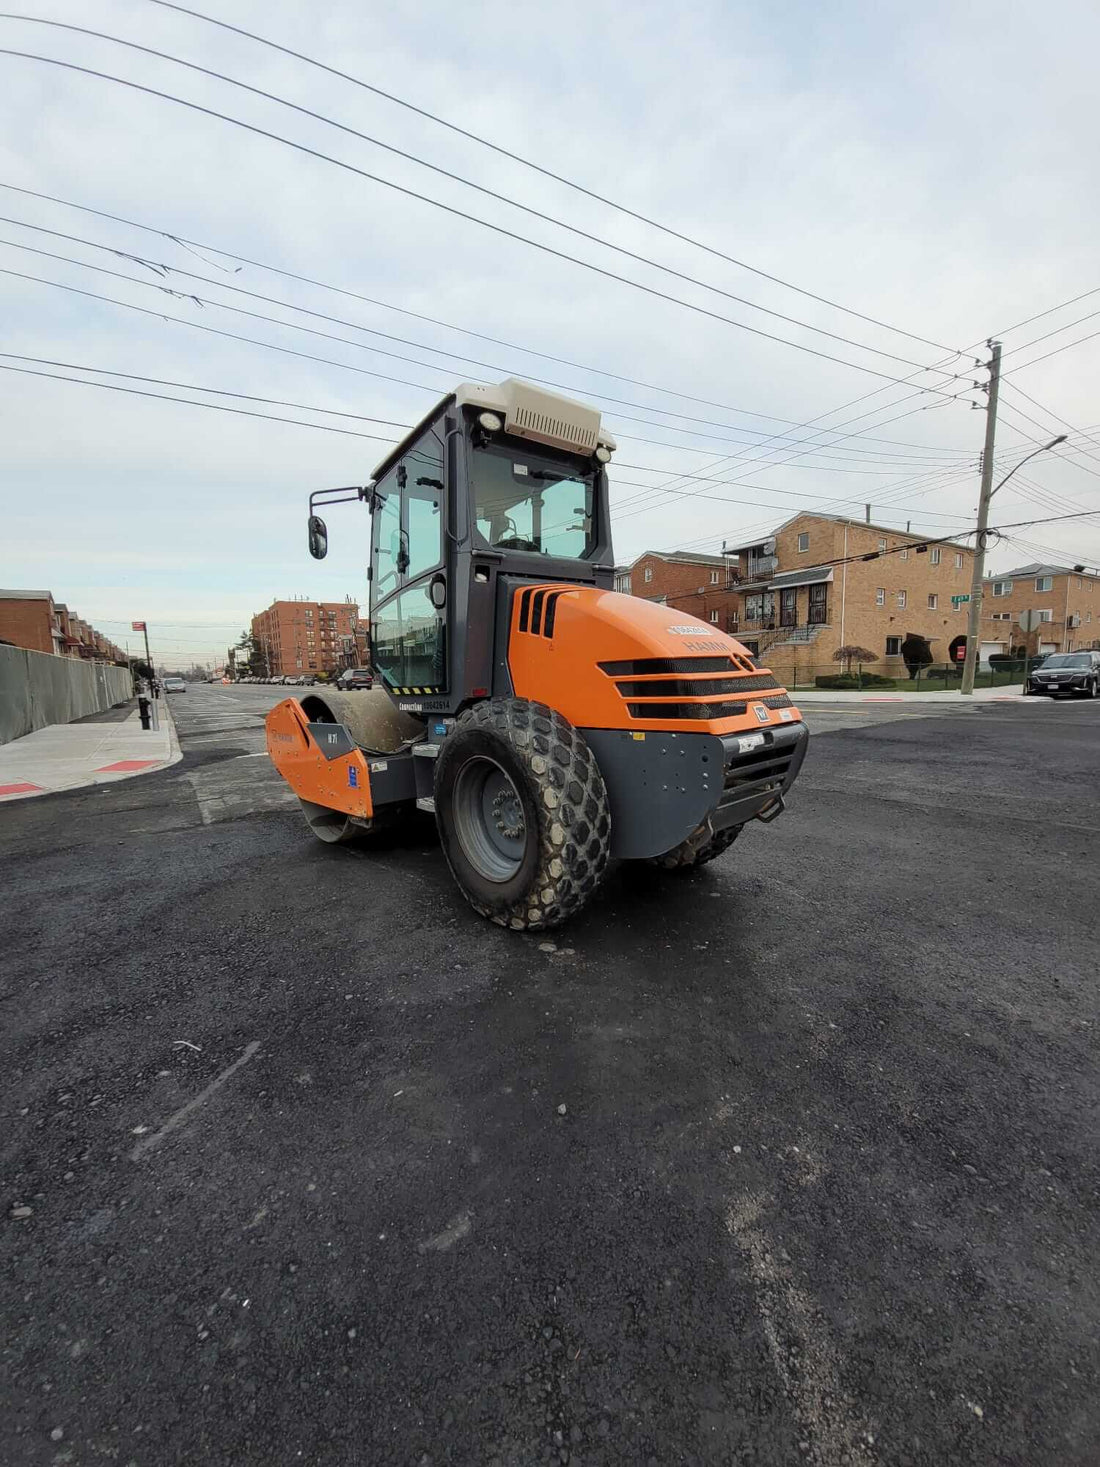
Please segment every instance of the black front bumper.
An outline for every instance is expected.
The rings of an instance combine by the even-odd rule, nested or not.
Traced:
[[[710,819],[714,829],[718,830],[756,818],[769,818],[782,808],[782,798],[799,773],[808,748],[809,734],[804,723],[761,730],[764,743],[745,751],[741,745],[754,735],[727,735],[720,740],[724,750],[723,793]]]
[[[1086,692],[1090,677],[1088,673],[1068,679],[1044,680],[1029,679],[1028,690],[1033,693]]]
[[[804,724],[792,722],[720,737],[707,733],[579,729],[593,751],[606,786],[611,809],[612,855],[625,859],[644,859],[666,853],[708,823],[715,831],[756,818],[768,819],[782,809],[782,797],[796,777],[805,756],[809,736]]]

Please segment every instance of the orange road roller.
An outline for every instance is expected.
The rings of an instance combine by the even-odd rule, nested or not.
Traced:
[[[748,823],[778,817],[807,752],[808,731],[787,693],[739,641],[672,608],[614,591],[607,467],[616,446],[597,410],[511,378],[498,386],[462,385],[442,400],[379,465],[367,486],[317,491],[310,497],[309,550],[319,560],[327,553],[327,529],[318,509],[344,500],[367,504],[371,515],[369,577],[372,690],[345,692],[319,687],[279,703],[267,717],[267,749],[318,839],[335,843],[360,837],[420,810],[433,812],[450,871],[471,905],[488,919],[517,930],[549,928],[574,915],[596,891],[612,859],[646,861],[671,870],[695,869],[727,849]]]

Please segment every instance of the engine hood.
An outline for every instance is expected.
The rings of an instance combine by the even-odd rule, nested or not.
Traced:
[[[522,588],[515,593],[511,610],[508,661],[514,687],[518,695],[549,703],[578,727],[701,730],[721,733],[796,721],[800,717],[782,688],[766,669],[758,668],[747,649],[733,637],[678,610],[617,592],[548,583]]]

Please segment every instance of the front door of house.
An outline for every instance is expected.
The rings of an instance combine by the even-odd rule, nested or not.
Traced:
[[[795,587],[781,590],[780,623],[781,627],[793,627],[797,625],[797,592]]]
[[[827,621],[827,596],[828,588],[827,583],[814,584],[809,587],[809,605],[808,620],[810,625],[825,625]]]

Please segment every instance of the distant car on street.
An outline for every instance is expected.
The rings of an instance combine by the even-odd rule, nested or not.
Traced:
[[[374,679],[372,670],[368,668],[347,669],[337,677],[337,686],[342,690],[368,690],[372,688]]]
[[[187,685],[185,681],[182,677],[174,676],[167,676],[163,682],[163,686],[166,693],[187,692]]]
[[[1100,696],[1100,651],[1085,651],[1050,655],[1029,673],[1025,694],[1057,697],[1064,694],[1082,696],[1094,699]]]

